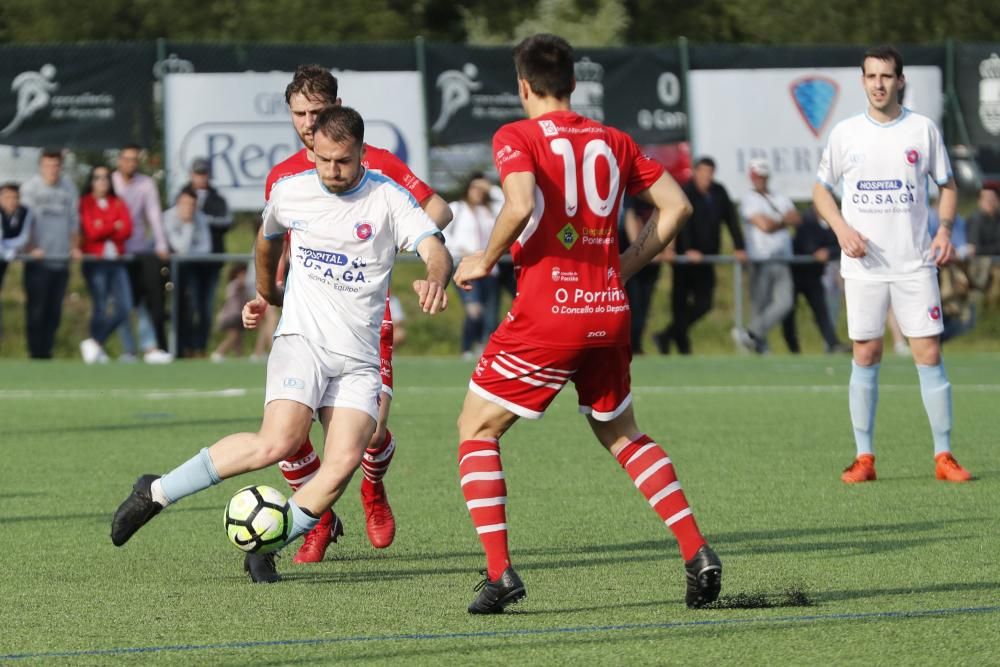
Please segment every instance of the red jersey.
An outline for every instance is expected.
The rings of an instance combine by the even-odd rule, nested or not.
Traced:
[[[405,188],[421,204],[435,192],[430,187],[416,176],[412,172],[405,163],[388,150],[365,144],[365,154],[361,163],[365,168],[383,174]],[[274,183],[283,178],[301,173],[315,168],[315,163],[309,160],[307,150],[304,148],[273,167],[266,180],[265,191],[265,201],[269,200],[269,196]]]
[[[650,187],[665,171],[660,165],[643,154],[629,135],[569,111],[559,111],[507,124],[495,133],[493,144],[496,166],[502,183],[508,174],[527,171],[534,174],[537,186],[533,216],[510,250],[517,270],[517,294],[503,327],[505,334],[528,344],[561,349],[628,344],[631,314],[620,271],[617,236],[619,207],[624,193],[633,195]]]

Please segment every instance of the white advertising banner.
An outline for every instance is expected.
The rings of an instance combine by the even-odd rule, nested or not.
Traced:
[[[301,149],[284,97],[285,88],[292,79],[292,73],[273,72],[267,73],[236,73],[172,74],[165,77],[164,88],[165,151],[168,173],[168,193],[172,197],[189,178],[190,165],[196,157],[210,159],[213,184],[227,200],[233,211],[258,211],[263,208],[265,180],[271,167]],[[336,72],[340,97],[364,117],[366,142],[391,151],[406,162],[415,174],[425,180],[428,176],[426,127],[422,83],[418,72]]]
[[[689,86],[693,148],[696,156],[711,156],[717,163],[716,177],[737,199],[750,189],[747,167],[752,158],[767,158],[773,167],[770,188],[795,200],[810,200],[820,156],[833,126],[839,121],[862,112],[867,108],[859,67],[814,69],[802,68],[776,69],[696,70],[690,73]],[[931,66],[915,66],[904,69],[906,81],[905,106],[940,122],[944,102],[941,69]]]

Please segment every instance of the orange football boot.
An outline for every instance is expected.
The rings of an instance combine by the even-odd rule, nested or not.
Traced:
[[[874,464],[875,459],[874,455],[868,454],[860,454],[850,466],[845,469],[841,476],[841,480],[846,483],[859,483],[877,480]]]
[[[936,479],[945,481],[956,482],[966,482],[972,479],[972,475],[957,462],[950,452],[944,452],[935,456],[936,468]]]

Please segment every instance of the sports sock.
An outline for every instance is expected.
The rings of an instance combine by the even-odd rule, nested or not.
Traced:
[[[950,451],[950,435],[952,427],[952,411],[951,388],[942,363],[933,366],[917,365],[922,399],[929,420],[934,442],[934,456]]]
[[[292,522],[286,542],[286,544],[290,543],[302,535],[312,530],[319,523],[320,518],[308,510],[299,506],[294,500],[290,499],[288,502],[290,511],[289,513]]]
[[[496,580],[510,564],[505,507],[507,494],[498,441],[491,439],[467,440],[461,443],[459,449],[459,471],[462,491],[474,525],[486,554],[487,562],[487,575],[490,580]]]
[[[367,448],[362,458],[361,467],[365,478],[374,483],[382,480],[392,460],[395,450],[395,441],[390,431],[386,429],[384,439],[378,446]]]
[[[278,463],[279,469],[293,491],[296,491],[313,477],[320,468],[321,463],[308,436],[297,451],[286,459]]]
[[[878,375],[880,364],[875,364],[871,366],[861,366],[852,360],[852,371],[849,383],[849,408],[855,437],[857,456],[864,454],[873,455],[873,434],[876,410],[878,399]]]
[[[220,482],[220,477],[212,461],[207,448],[203,448],[199,453],[184,463],[164,475],[154,482],[153,499],[164,506],[200,491]]]
[[[616,457],[650,505],[675,535],[684,561],[690,560],[706,542],[699,530],[689,505],[678,481],[671,460],[663,449],[647,435],[642,435],[622,449]]]

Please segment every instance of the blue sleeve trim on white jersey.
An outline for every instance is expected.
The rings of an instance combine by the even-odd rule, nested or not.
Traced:
[[[821,178],[817,177],[816,181],[821,184],[828,190],[832,192],[835,188],[835,187]]]
[[[274,240],[282,237],[287,232],[281,231],[283,232],[279,232],[272,234],[264,234],[263,236],[265,240]]]
[[[380,173],[375,173],[369,172],[371,175],[371,179],[375,182],[389,184],[407,196],[413,206],[420,209],[420,204],[409,190],[394,180]]]
[[[417,254],[417,248],[422,241],[426,238],[432,236],[440,235],[441,233],[438,229],[426,231],[418,236],[415,240],[412,245],[412,251]]]
[[[947,176],[944,180],[936,181],[937,185],[941,186],[945,185],[953,179],[953,173],[949,170]]]

